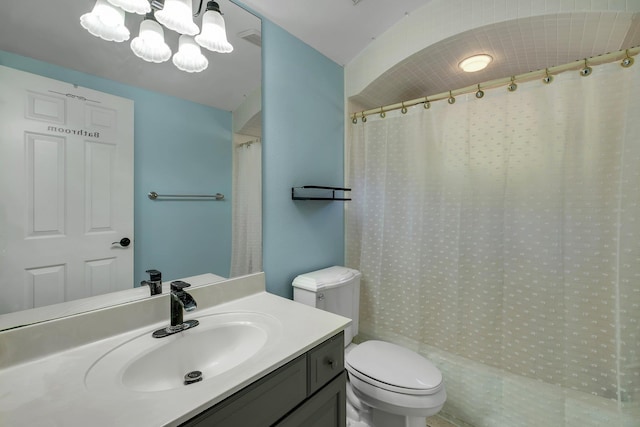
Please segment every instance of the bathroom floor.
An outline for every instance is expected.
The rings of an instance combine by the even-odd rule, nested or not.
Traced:
[[[453,424],[449,422],[438,416],[435,416],[427,418],[426,423],[427,427],[457,427]]]

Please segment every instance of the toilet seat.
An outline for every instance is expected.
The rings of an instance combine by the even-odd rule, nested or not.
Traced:
[[[364,342],[356,347],[346,355],[345,362],[346,368],[349,374],[370,385],[381,389],[401,394],[421,396],[435,394],[443,388],[443,381],[441,372],[430,362],[420,355],[406,348],[388,342],[374,340]]]

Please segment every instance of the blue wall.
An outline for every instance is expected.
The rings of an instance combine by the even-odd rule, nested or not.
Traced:
[[[232,172],[231,113],[158,93],[104,79],[6,52],[0,51],[0,64],[10,67],[134,100],[134,146],[134,190],[135,230],[134,234],[135,284],[145,277],[145,269],[156,268],[162,271],[164,279],[172,279],[210,272],[225,276],[229,275],[231,247],[231,204]],[[150,201],[146,194],[151,191],[173,193],[210,194],[218,192],[225,194],[229,198],[223,202],[181,201]]]
[[[344,263],[344,202],[291,201],[291,187],[305,185],[343,186],[344,180],[343,168],[344,158],[344,75],[343,68],[279,27],[263,18],[262,28],[263,52],[263,261],[268,291],[291,299],[292,293],[291,283],[297,274]]]

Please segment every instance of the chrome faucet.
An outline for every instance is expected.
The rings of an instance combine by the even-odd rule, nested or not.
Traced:
[[[192,285],[182,281],[175,281],[171,283],[171,291],[170,295],[171,299],[171,327],[180,327],[183,323],[183,310],[189,312],[195,310],[197,306],[196,302],[191,295],[183,289]]]
[[[195,310],[197,306],[196,302],[192,296],[183,289],[192,285],[182,281],[173,281],[170,286],[170,325],[164,328],[155,331],[152,335],[155,338],[162,338],[185,330],[196,326],[200,323],[196,320],[183,321],[183,310],[189,312]]]
[[[150,279],[147,281],[142,281],[140,285],[148,285],[150,289],[150,294],[151,296],[163,293],[162,292],[162,282],[161,278],[162,276],[160,271],[153,269],[145,271],[150,274]]]

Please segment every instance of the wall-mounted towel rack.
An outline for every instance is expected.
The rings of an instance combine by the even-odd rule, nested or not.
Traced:
[[[350,188],[308,185],[307,186],[297,187],[291,187],[291,194],[292,200],[321,200],[344,201],[348,201],[352,198],[336,197],[336,192],[352,191]]]
[[[170,198],[174,199],[178,198],[185,199],[207,199],[220,200],[224,200],[225,196],[221,193],[217,193],[214,195],[200,195],[178,194],[159,194],[154,191],[148,193],[149,199],[154,200],[161,198]]]

